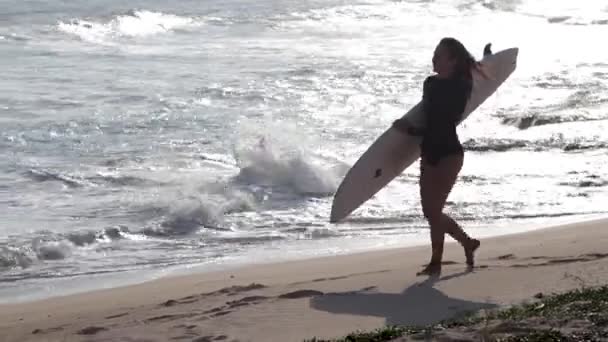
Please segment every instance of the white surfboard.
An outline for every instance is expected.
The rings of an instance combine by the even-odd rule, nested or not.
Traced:
[[[419,158],[421,138],[402,133],[390,126],[363,154],[347,173],[334,196],[330,218],[332,224],[345,218],[385,186]],[[460,122],[467,118],[476,108],[495,92],[498,87],[512,74],[516,67],[518,52],[518,48],[511,48],[492,54],[486,55],[481,61],[483,70],[488,77],[487,79],[475,72],[472,92]],[[423,127],[424,115],[420,102],[403,116],[413,125],[419,127]]]

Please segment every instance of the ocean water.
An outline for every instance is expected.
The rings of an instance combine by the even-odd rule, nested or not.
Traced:
[[[556,222],[606,215],[608,196],[608,49],[603,42],[608,32],[608,5],[605,1],[519,0],[469,0],[405,1],[373,0],[290,0],[120,1],[0,0],[0,302],[26,300],[141,281],[169,274],[226,268],[233,265],[326,255],[428,242],[428,229],[420,212],[416,163],[341,224],[328,224],[332,195],[347,170],[387,126],[421,99],[421,82],[430,72],[430,59],[436,43],[444,36],[456,36],[479,58],[486,42],[492,42],[494,51],[519,46],[518,68],[508,81],[458,129],[467,151],[461,177],[450,197],[447,209],[474,235],[483,236],[511,233]]]

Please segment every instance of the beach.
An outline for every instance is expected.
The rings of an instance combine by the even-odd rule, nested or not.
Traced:
[[[357,330],[370,330],[389,325],[425,325],[447,319],[465,311],[489,310],[532,300],[535,295],[556,293],[578,288],[601,285],[608,283],[608,254],[605,247],[608,242],[607,219],[599,219],[504,236],[484,239],[477,256],[477,267],[471,272],[466,271],[461,248],[455,243],[447,243],[442,276],[437,279],[414,276],[429,256],[429,246],[421,246],[243,267],[226,272],[213,272],[161,279],[136,285],[18,304],[0,306],[0,327],[4,341],[220,341],[302,341],[308,338],[337,338]]]
[[[432,57],[436,44],[445,36],[455,36],[478,60],[488,42],[495,53],[518,47],[517,69],[457,130],[466,153],[460,178],[449,197],[446,210],[473,235],[485,237],[520,232],[530,227],[606,216],[607,162],[608,50],[596,48],[605,35],[608,12],[603,1],[552,1],[550,6],[537,0],[507,1],[440,0],[431,2],[378,0],[276,1],[150,0],[125,3],[117,0],[64,2],[8,0],[0,13],[0,63],[5,71],[0,93],[0,273],[0,303],[13,303],[133,284],[177,274],[225,270],[251,264],[347,254],[419,244],[427,239],[428,228],[420,209],[417,161],[338,225],[328,223],[334,194],[350,167],[391,124],[421,100],[423,79],[432,74]],[[560,45],[545,38],[559,35]]]
[[[286,261],[420,244],[427,239],[427,225],[421,213],[418,185],[419,166],[416,162],[338,225],[328,224],[334,194],[349,168],[389,126],[422,99],[422,81],[432,73],[431,57],[438,41],[448,35],[456,37],[479,59],[487,42],[495,52],[519,48],[517,68],[501,87],[459,126],[458,133],[466,153],[463,169],[445,208],[459,223],[478,236],[510,234],[529,226],[605,216],[608,178],[606,169],[608,83],[607,54],[595,43],[605,36],[607,12],[603,1],[554,1],[549,5],[533,0],[480,2],[441,0],[431,2],[376,0],[306,2],[289,0],[278,5],[273,1],[135,1],[28,2],[9,0],[0,13],[0,62],[5,72],[0,94],[0,210],[0,303],[19,302],[137,283],[187,271],[216,271],[256,262]],[[559,36],[562,44],[555,44],[548,36]]]
[[[464,310],[491,309],[530,300],[537,294],[606,283],[605,258],[608,187],[608,49],[597,48],[606,35],[608,12],[605,0],[570,1],[506,0],[352,0],[230,0],[39,1],[3,0],[0,10],[0,126],[0,341],[299,341],[311,337],[330,338],[393,324],[424,324],[450,317]],[[464,165],[444,208],[468,233],[482,240],[476,270],[466,273],[462,248],[450,243],[440,280],[414,276],[430,258],[429,228],[421,209],[418,160],[338,224],[329,223],[335,193],[350,168],[387,128],[422,99],[424,79],[433,74],[432,59],[437,43],[448,35],[460,40],[478,61],[489,42],[494,53],[517,47],[519,52],[515,72],[457,128],[465,152]]]

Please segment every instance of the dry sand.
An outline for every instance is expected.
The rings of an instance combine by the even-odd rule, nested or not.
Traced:
[[[484,239],[477,255],[477,268],[472,272],[466,272],[462,249],[455,242],[447,245],[443,275],[438,279],[415,277],[416,273],[429,258],[429,246],[376,251],[349,255],[253,266],[227,271],[166,278],[137,285],[13,305],[0,305],[0,341],[296,341],[315,336],[324,338],[339,337],[358,329],[369,330],[389,324],[427,324],[451,317],[459,312],[518,303],[530,299],[538,292],[548,293],[608,283],[608,220],[596,220],[507,236]]]

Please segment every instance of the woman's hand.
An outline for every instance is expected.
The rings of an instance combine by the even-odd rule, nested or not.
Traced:
[[[392,125],[397,130],[402,133],[411,135],[415,136],[419,136],[423,134],[422,130],[411,125],[408,120],[404,118],[400,118],[400,119],[395,120]]]
[[[405,119],[404,118],[400,118],[400,119],[395,120],[392,125],[392,126],[400,132],[403,133],[408,133],[408,130],[410,126],[409,122]]]

